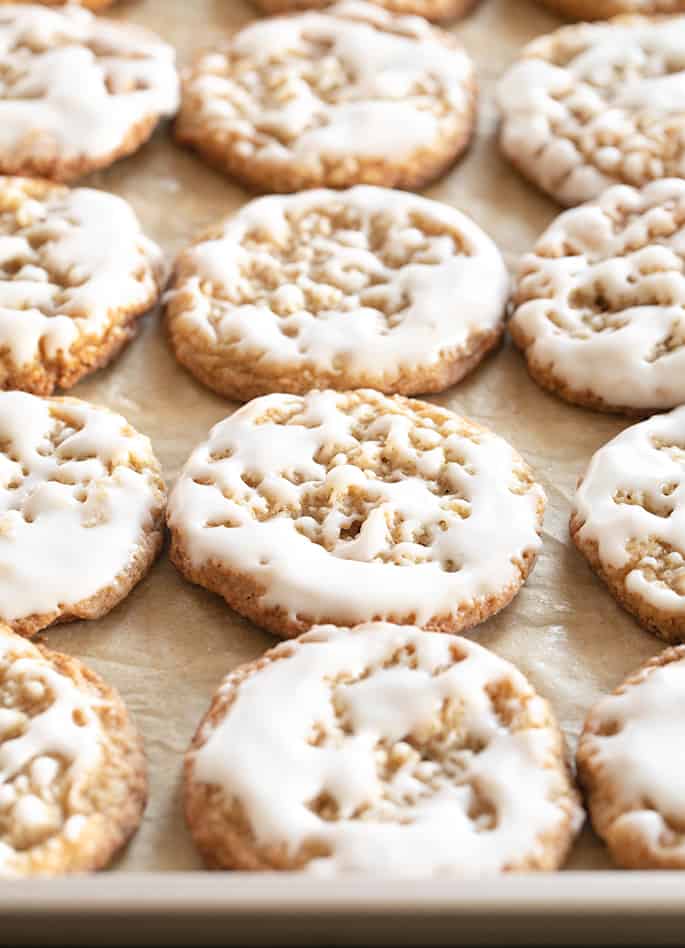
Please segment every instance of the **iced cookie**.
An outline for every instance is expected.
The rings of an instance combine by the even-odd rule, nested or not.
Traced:
[[[685,176],[685,17],[652,18],[636,16],[616,18],[607,23],[567,25],[526,45],[519,60],[507,70],[499,85],[497,97],[502,118],[500,134],[501,147],[513,164],[528,178],[562,204],[574,205],[596,197],[609,185],[623,183],[638,187],[657,178]]]
[[[531,374],[540,385],[575,403],[602,410],[647,414],[685,403],[685,180],[668,178],[637,189],[626,186],[612,186],[595,202],[562,213],[540,238],[533,252],[522,256],[513,299],[515,311],[509,326],[512,336],[525,355]]]
[[[477,0],[370,0],[375,4],[397,14],[421,16],[431,21],[451,21],[465,16],[476,4]],[[317,9],[329,6],[331,0],[253,0],[256,6],[266,13],[273,14],[284,14],[302,10]]]
[[[605,840],[616,863],[624,868],[641,869],[685,869],[685,759],[682,753],[683,721],[685,717],[685,646],[664,650],[610,695],[601,700],[590,712],[578,746],[577,763],[595,830]]]
[[[673,14],[685,11],[685,0],[542,0],[544,5],[566,17],[573,19],[586,21],[600,19],[606,19],[623,14],[642,14],[646,15],[663,14]]]
[[[71,190],[39,179],[0,177],[0,389],[18,388],[40,394],[51,394],[56,387],[70,388],[82,377],[107,363],[135,335],[137,319],[157,301],[163,273],[162,256],[158,247],[144,236],[132,208],[121,198],[99,191],[84,188]]]
[[[666,415],[657,415],[624,431],[595,453],[577,489],[571,519],[571,534],[576,545],[621,604],[636,616],[640,624],[669,642],[685,641],[685,406]]]
[[[582,815],[564,761],[562,735],[548,705],[512,665],[469,640],[384,623],[372,623],[349,629],[321,626],[226,676],[185,757],[185,800],[187,819],[197,845],[210,867],[237,869],[303,869],[324,876],[353,872],[419,877],[556,869],[563,862]]]
[[[54,10],[38,5],[0,4],[0,173],[44,177],[60,181],[73,180],[137,150],[148,139],[161,117],[175,113],[178,103],[178,85],[173,49],[154,35],[132,25],[94,17],[88,10],[74,6]]]
[[[146,763],[141,740],[119,695],[77,659],[31,644],[0,624],[0,879],[58,875],[104,868],[138,828],[144,810],[147,793]]]
[[[545,494],[526,464],[506,441],[479,425],[442,408],[419,401],[363,390],[349,393],[313,392],[306,396],[270,395],[254,400],[212,429],[208,440],[191,454],[170,497],[171,558],[188,579],[222,595],[235,610],[282,637],[293,637],[319,621],[347,626],[374,619],[411,623],[450,633],[476,625],[511,602],[531,569],[539,549]]]
[[[179,257],[167,315],[172,344],[179,362],[210,387],[224,395],[243,401],[268,392],[304,393],[314,388],[374,388],[390,393],[410,394],[441,391],[465,376],[497,342],[501,334],[509,282],[506,268],[497,247],[471,220],[449,206],[390,189],[361,186],[344,192],[317,190],[286,197],[271,196],[251,202]]]
[[[397,17],[368,3],[350,1],[319,11],[253,22],[215,49],[201,54],[184,74],[182,104],[175,128],[179,141],[195,148],[214,165],[260,191],[289,192],[320,186],[342,188],[359,183],[418,189],[445,172],[469,143],[475,118],[476,100],[474,73],[469,57],[454,38],[416,17]]]
[[[75,399],[43,399],[20,392],[0,393],[0,618],[27,637],[54,623],[77,619],[98,618],[111,610],[148,571],[162,544],[165,489],[149,440],[135,431],[120,415]]]

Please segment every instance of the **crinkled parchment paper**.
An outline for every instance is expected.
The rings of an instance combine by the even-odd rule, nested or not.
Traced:
[[[575,481],[594,451],[627,424],[624,420],[573,408],[542,392],[528,377],[521,357],[507,342],[462,384],[434,400],[486,424],[511,441],[535,469],[549,496],[543,552],[527,585],[509,608],[471,633],[476,640],[517,664],[554,706],[572,746],[590,704],[661,647],[660,643],[621,610],[571,546],[566,525]],[[238,617],[219,598],[182,580],[164,554],[150,574],[127,600],[101,621],[59,626],[46,633],[51,646],[83,658],[120,690],[144,733],[151,769],[151,798],[142,828],[118,866],[122,869],[187,869],[201,866],[185,828],[181,809],[180,780],[182,755],[220,677],[238,663],[253,658],[274,643],[271,636]],[[453,28],[475,59],[481,88],[479,136],[465,159],[426,194],[466,211],[497,241],[512,265],[559,210],[519,178],[499,154],[495,142],[496,117],[492,101],[493,83],[525,41],[556,26],[558,21],[531,0],[483,0],[473,15]],[[144,319],[140,335],[112,366],[80,384],[72,393],[118,410],[151,439],[171,485],[191,449],[215,423],[237,407],[204,389],[174,363],[157,311]],[[166,126],[135,156],[83,182],[121,195],[132,203],[149,235],[161,243],[170,258],[215,219],[238,208],[249,197],[239,188],[172,143]],[[252,20],[257,14],[246,0],[132,0],[113,7],[112,17],[152,27],[177,48],[181,64],[198,48]],[[587,828],[568,863],[573,868],[609,867],[603,848]]]

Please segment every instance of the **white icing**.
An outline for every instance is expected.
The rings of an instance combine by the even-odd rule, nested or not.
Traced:
[[[451,874],[494,873],[542,852],[541,836],[566,833],[568,824],[579,817],[561,769],[556,733],[546,722],[547,707],[513,666],[473,643],[463,639],[378,623],[350,630],[319,626],[302,639],[274,650],[274,660],[239,685],[229,710],[216,724],[206,723],[200,749],[194,754],[193,781],[220,786],[226,798],[240,801],[259,845],[285,843],[291,856],[306,842],[330,846],[330,855],[310,861],[307,870],[324,875],[356,870],[415,877]],[[529,725],[512,733],[496,714],[487,691],[499,683],[515,692],[511,705],[528,698]],[[450,753],[450,739],[431,748],[430,737],[443,707],[459,708],[453,731],[468,737]],[[338,804],[338,820],[324,820],[307,805],[325,792]],[[495,824],[485,826],[468,815],[480,796],[494,808]],[[415,667],[391,661],[398,649],[414,648]],[[399,764],[386,781],[382,779],[386,750]],[[230,674],[221,688],[228,695],[235,687]],[[318,747],[311,742],[318,730],[328,738]],[[470,741],[483,746],[478,753],[468,749]],[[455,663],[454,648],[465,657]]]
[[[523,493],[513,493],[514,473],[522,464],[508,442],[485,430],[474,440],[459,434],[460,419],[445,412],[450,435],[442,440],[429,426],[394,410],[394,400],[368,390],[361,395],[377,416],[360,442],[353,434],[358,418],[348,407],[349,394],[314,392],[303,398],[275,395],[255,399],[212,429],[208,441],[193,451],[169,499],[169,524],[182,535],[183,546],[196,568],[211,562],[249,575],[265,589],[261,605],[283,607],[289,614],[352,624],[372,618],[415,615],[417,624],[424,624],[433,616],[452,614],[482,597],[498,595],[521,579],[517,565],[525,553],[535,554],[542,544],[538,535],[538,508],[544,501],[543,489],[536,483]],[[303,500],[319,487],[334,494],[335,504],[322,521],[321,534],[332,550],[311,539],[318,526],[301,511]],[[377,459],[385,453],[397,475],[393,481],[365,474],[354,459]],[[362,495],[365,518],[355,538],[346,539],[340,534],[356,520],[342,511],[347,499],[352,503]],[[295,405],[301,410],[296,423],[284,425],[262,420],[266,411]],[[315,459],[319,451],[337,445],[339,456],[330,471]],[[259,521],[253,513],[265,508],[265,497],[281,512]],[[388,528],[401,520],[401,542],[394,542]],[[444,495],[431,481],[444,475],[450,491]],[[242,475],[256,475],[257,488],[246,485]],[[410,438],[414,428],[422,442],[419,450]],[[229,451],[233,454],[219,461],[211,458]],[[447,459],[462,456],[464,467]],[[295,473],[303,483],[293,483]]]
[[[187,76],[188,90],[203,99],[202,120],[244,140],[243,148],[275,163],[295,160],[300,166],[316,165],[322,155],[338,158],[353,155],[368,158],[390,155],[398,161],[421,148],[431,148],[457,117],[462,123],[470,108],[472,65],[465,51],[440,43],[430,25],[419,17],[398,17],[363,2],[344,2],[327,9],[325,13],[309,12],[294,16],[262,19],[243,28],[222,50],[206,54]],[[254,66],[249,70],[232,71],[245,58]],[[445,112],[427,105],[444,99]],[[277,61],[288,56],[285,67]],[[316,89],[325,88],[325,99]]]
[[[32,682],[40,682],[50,693],[48,705],[31,716],[17,710],[11,712],[18,718],[22,730],[9,738],[0,737],[0,822],[10,821],[13,833],[19,832],[25,841],[38,845],[62,829],[65,810],[75,814],[85,805],[81,798],[82,786],[101,760],[101,725],[97,713],[98,699],[80,692],[72,680],[58,671],[33,645],[13,634],[6,628],[0,628],[0,666],[4,670],[0,688],[0,704],[14,700],[14,693]],[[4,841],[0,841],[0,878],[20,874],[19,862],[26,856],[26,850],[18,851]],[[62,797],[54,796],[58,777],[64,789]]]
[[[465,346],[472,335],[494,330],[501,323],[508,292],[508,274],[497,247],[473,222],[453,208],[419,197],[382,188],[360,186],[343,192],[317,190],[286,197],[267,197],[251,202],[224,223],[220,237],[196,245],[184,254],[183,277],[176,282],[177,294],[183,296],[183,309],[174,319],[176,329],[201,334],[211,346],[235,343],[230,356],[259,358],[259,366],[298,368],[305,365],[329,372],[342,363],[350,388],[355,374],[362,378],[437,364],[445,352]],[[307,235],[306,223],[309,213],[344,208],[358,216],[360,229],[306,237],[308,249],[297,264],[279,262],[278,253],[299,234]],[[282,280],[276,291],[264,293],[254,302],[240,302],[240,288],[259,269],[276,271]],[[393,246],[386,244],[383,249],[410,261],[399,267],[383,260],[371,245],[370,231],[378,218],[390,223]],[[413,221],[413,215],[453,231],[459,244],[444,234],[423,233]],[[317,311],[306,311],[306,297],[311,292],[330,302]],[[245,239],[259,232],[261,242],[256,249],[245,249]],[[206,281],[221,288],[223,299],[205,294]],[[261,241],[265,234],[273,241],[273,256]],[[390,325],[378,301],[392,314]]]
[[[106,157],[121,146],[133,126],[149,118],[174,114],[178,104],[178,86],[173,49],[152,34],[133,26],[95,17],[85,9],[72,6],[58,11],[35,5],[0,5],[0,148],[4,154],[21,153],[27,157],[49,155],[55,146],[62,159]]]
[[[526,299],[515,312],[511,324],[531,341],[525,356],[541,370],[551,372],[577,393],[590,393],[611,406],[653,410],[672,407],[685,402],[685,180],[665,179],[638,189],[617,185],[604,192],[597,202],[566,211],[557,218],[539,240],[535,252],[522,256],[519,268],[519,291]]]
[[[534,41],[523,49],[523,57],[506,71],[497,88],[497,100],[502,115],[501,144],[506,154],[533,180],[564,204],[576,204],[595,197],[607,186],[621,180],[633,183],[685,173],[685,155],[679,147],[673,148],[676,137],[673,132],[685,116],[685,16],[660,19],[636,18],[632,21],[573,25]]]
[[[67,608],[108,588],[129,565],[161,501],[149,440],[131,429],[121,416],[78,400],[53,401],[18,392],[0,393],[0,617],[7,621]],[[48,438],[56,423],[52,411],[69,419],[76,429],[55,448]],[[142,464],[140,472],[127,466],[131,458]]]
[[[665,553],[672,581],[668,584],[652,577],[652,571],[658,568],[657,559],[646,553],[625,578],[626,590],[658,608],[677,613],[685,612],[685,406],[665,415],[659,415],[627,429],[595,453],[575,496],[574,513],[583,523],[578,535],[583,542],[597,542],[600,562],[616,569],[624,567],[632,558],[627,548],[629,541],[653,541],[673,550]],[[649,510],[639,503],[617,502],[613,496],[620,490],[645,496]]]
[[[138,221],[131,207],[120,197],[91,189],[52,189],[42,198],[31,198],[23,192],[27,179],[0,177],[0,348],[8,353],[15,364],[20,366],[44,358],[55,360],[61,352],[66,356],[73,344],[86,336],[90,342],[104,337],[112,324],[112,316],[119,308],[139,311],[154,299],[161,276],[162,258],[160,249],[143,235]],[[1,209],[2,199],[19,201],[19,211],[6,211],[6,223]],[[5,268],[12,266],[12,275],[8,276]],[[17,217],[22,221],[17,231]]]
[[[685,713],[685,653],[678,659],[649,670],[644,680],[637,684],[630,684],[621,693],[605,697],[590,713],[592,727],[610,723],[617,732],[605,736],[589,732],[583,738],[592,754],[592,766],[600,768],[604,785],[610,782],[616,811],[628,811],[617,817],[614,827],[631,827],[647,839],[652,848],[660,848],[664,843],[663,835],[670,836],[668,822],[681,829],[685,824],[685,757],[682,753],[682,724]],[[685,841],[681,839],[676,845],[664,844],[670,856],[685,859]]]

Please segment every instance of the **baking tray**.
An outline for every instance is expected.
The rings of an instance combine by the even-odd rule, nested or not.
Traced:
[[[95,878],[0,883],[0,943],[185,943],[417,943],[574,943],[583,938],[624,944],[642,941],[681,943],[685,909],[683,875],[613,873],[604,848],[586,827],[563,873],[474,881],[315,880],[298,876],[204,873],[184,825],[180,797],[181,756],[220,679],[232,666],[261,654],[275,640],[229,610],[219,598],[182,580],[164,554],[150,574],[116,610],[100,621],[59,626],[45,634],[51,647],[82,657],[122,692],[145,737],[151,772],[151,798],[141,829],[114,869]],[[549,496],[543,551],[528,583],[510,607],[470,633],[477,641],[516,663],[555,707],[571,750],[590,704],[663,647],[616,604],[569,543],[567,523],[574,483],[593,452],[629,423],[624,419],[586,412],[542,392],[528,377],[519,354],[506,343],[466,380],[434,401],[476,418],[510,440],[536,470]],[[483,0],[471,16],[453,28],[475,59],[481,91],[478,134],[466,158],[425,194],[463,209],[496,239],[511,266],[559,210],[517,176],[496,150],[492,86],[525,41],[558,25],[558,20],[531,0]],[[151,437],[170,484],[195,443],[236,407],[201,387],[174,363],[157,312],[143,319],[140,336],[111,367],[77,385],[74,395],[111,406]],[[172,256],[204,228],[249,199],[242,190],[172,143],[166,126],[138,154],[83,182],[120,194],[133,204],[147,232]],[[196,50],[257,16],[246,0],[129,0],[113,7],[112,17],[149,26],[177,47],[181,64]]]

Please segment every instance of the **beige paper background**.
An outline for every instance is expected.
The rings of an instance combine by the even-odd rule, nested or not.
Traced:
[[[571,546],[566,528],[575,479],[595,450],[625,426],[626,421],[573,408],[540,391],[527,375],[521,358],[508,343],[460,385],[434,400],[485,423],[511,441],[535,468],[549,496],[542,556],[526,587],[508,609],[472,632],[473,638],[516,663],[553,704],[572,744],[587,710],[598,695],[616,686],[629,671],[660,650],[661,645],[618,607]],[[238,663],[255,657],[274,642],[273,638],[232,613],[221,599],[180,579],[165,553],[150,574],[124,603],[101,621],[57,627],[46,634],[50,646],[82,657],[120,690],[144,733],[151,769],[151,798],[141,830],[118,865],[122,869],[189,869],[201,866],[184,827],[180,798],[180,771],[183,752],[222,675]],[[453,28],[475,59],[482,92],[478,138],[463,162],[426,194],[465,210],[494,237],[512,265],[559,210],[517,176],[498,153],[495,143],[496,119],[491,97],[494,82],[522,44],[560,22],[532,0],[483,0],[473,16]],[[210,426],[236,407],[203,388],[176,365],[165,340],[158,312],[144,319],[140,336],[114,365],[77,386],[73,394],[115,408],[151,438],[170,485],[193,446],[204,438]],[[123,195],[135,207],[149,235],[161,243],[170,258],[201,229],[248,200],[241,189],[174,145],[165,127],[135,156],[83,182]],[[113,18],[148,25],[177,47],[181,63],[196,49],[252,20],[257,14],[245,0],[132,0],[113,7]],[[570,868],[604,868],[610,865],[603,849],[587,828],[568,863]]]

